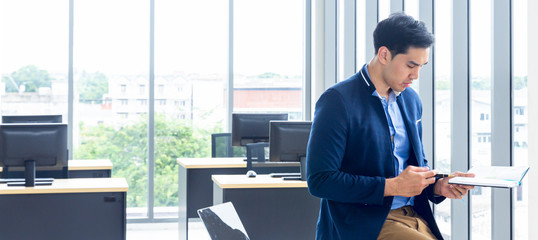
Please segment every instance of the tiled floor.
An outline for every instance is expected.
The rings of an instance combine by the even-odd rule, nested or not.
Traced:
[[[171,222],[169,223],[131,223],[127,224],[127,240],[170,240],[168,239],[176,240],[179,238],[178,231],[178,222]],[[189,239],[198,240],[211,240],[202,222],[200,221],[189,221]]]

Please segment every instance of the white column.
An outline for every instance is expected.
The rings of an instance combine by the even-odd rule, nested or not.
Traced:
[[[528,56],[528,90],[529,88],[528,100],[528,156],[532,156],[529,160],[530,169],[528,173],[527,183],[529,186],[529,211],[528,215],[529,233],[529,239],[538,239],[538,230],[536,227],[536,216],[538,216],[538,205],[533,203],[538,203],[538,192],[535,187],[538,186],[538,162],[534,156],[538,156],[538,95],[535,93],[538,88],[538,58],[536,57],[538,54],[538,29],[536,26],[536,22],[538,22],[538,14],[535,13],[538,11],[538,1],[532,0],[528,0],[527,6],[528,16]]]

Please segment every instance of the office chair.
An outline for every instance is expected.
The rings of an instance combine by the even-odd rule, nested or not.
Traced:
[[[211,135],[211,156],[212,158],[223,157],[233,157],[233,150],[231,142],[231,133],[214,133],[212,134]]]
[[[197,211],[212,240],[250,240],[243,225],[232,203],[230,201],[225,203],[206,208],[200,209]]]
[[[269,143],[265,142],[261,142],[257,143],[251,143],[246,145],[247,172],[249,170],[253,170],[252,162],[255,161],[261,162],[265,162],[267,160],[265,157],[265,147],[269,147]]]

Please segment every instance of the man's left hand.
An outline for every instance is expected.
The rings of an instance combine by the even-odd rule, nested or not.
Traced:
[[[474,186],[464,185],[452,184],[448,184],[448,180],[453,177],[449,177],[445,178],[441,178],[435,183],[434,190],[434,194],[443,196],[452,199],[462,199],[468,192],[470,190],[474,188]],[[476,176],[472,173],[453,172],[451,175],[459,177],[473,177]]]

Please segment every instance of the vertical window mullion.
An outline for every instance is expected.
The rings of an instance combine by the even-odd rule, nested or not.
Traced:
[[[337,79],[337,35],[337,0],[326,0],[324,6],[324,18],[325,34],[324,44],[325,48],[324,53],[325,64],[324,65],[325,70],[324,79],[324,89],[327,89],[336,83]]]
[[[421,70],[420,77],[419,94],[423,104],[422,122],[423,126],[423,131],[422,140],[425,154],[431,165],[433,168],[434,158],[434,117],[434,107],[435,103],[434,92],[434,69],[435,63],[433,55],[435,45],[429,50],[429,64],[425,65]],[[421,1],[419,7],[419,20],[425,22],[428,29],[435,34],[433,20],[433,0],[428,0],[426,1]]]
[[[149,88],[148,121],[148,205],[147,203],[148,211],[148,218],[153,221],[154,217],[154,185],[155,169],[154,132],[155,125],[154,118],[154,50],[154,18],[155,10],[154,6],[155,2],[154,0],[150,0],[150,28],[149,63]]]
[[[228,87],[226,103],[227,101],[227,122],[226,126],[229,133],[232,130],[231,123],[232,112],[234,111],[233,106],[234,102],[233,98],[234,90],[233,88],[234,84],[234,68],[233,70],[234,62],[234,10],[233,12],[234,6],[234,0],[229,0],[228,14],[228,61],[227,84]]]
[[[375,54],[375,50],[373,40],[373,33],[377,25],[378,19],[378,5],[377,1],[365,1],[365,14],[366,12],[365,21],[365,56],[364,63],[368,63]]]
[[[469,84],[470,80],[469,61],[469,4],[468,0],[453,0],[452,15],[453,26],[452,43],[452,79],[451,83],[452,95],[451,110],[452,114],[451,127],[451,170],[465,172],[469,169],[470,155],[470,144],[469,140],[470,136],[470,116],[469,112],[470,106],[470,93]],[[470,238],[470,204],[468,194],[465,201],[451,201],[451,239],[460,239],[464,240]]]
[[[343,46],[339,46],[344,51],[338,51],[344,55],[340,59],[344,61],[338,64],[343,64],[343,70],[342,75],[339,79],[339,81],[344,80],[356,73],[356,32],[356,0],[344,0],[339,3],[343,3],[343,12],[338,14],[343,14],[343,30],[342,35],[337,36],[343,38]]]
[[[303,72],[304,76],[303,85],[303,120],[311,120],[312,118],[312,68],[312,0],[304,0],[304,37],[303,35],[304,42],[304,60],[303,65],[304,67]]]
[[[393,13],[400,12],[404,11],[404,5],[403,1],[405,0],[390,0],[390,13]]]
[[[69,28],[68,32],[69,37],[68,64],[68,99],[67,103],[68,110],[67,108],[68,126],[68,159],[73,159],[73,141],[74,111],[73,113],[74,107],[74,89],[73,56],[73,36],[74,14],[74,0],[69,0]]]
[[[492,33],[492,112],[491,121],[492,125],[491,160],[493,166],[510,166],[512,157],[512,133],[511,135],[512,118],[511,55],[511,1],[499,0],[493,0],[492,5],[493,26]],[[513,239],[513,204],[511,200],[511,189],[492,188],[492,234],[492,239]]]

